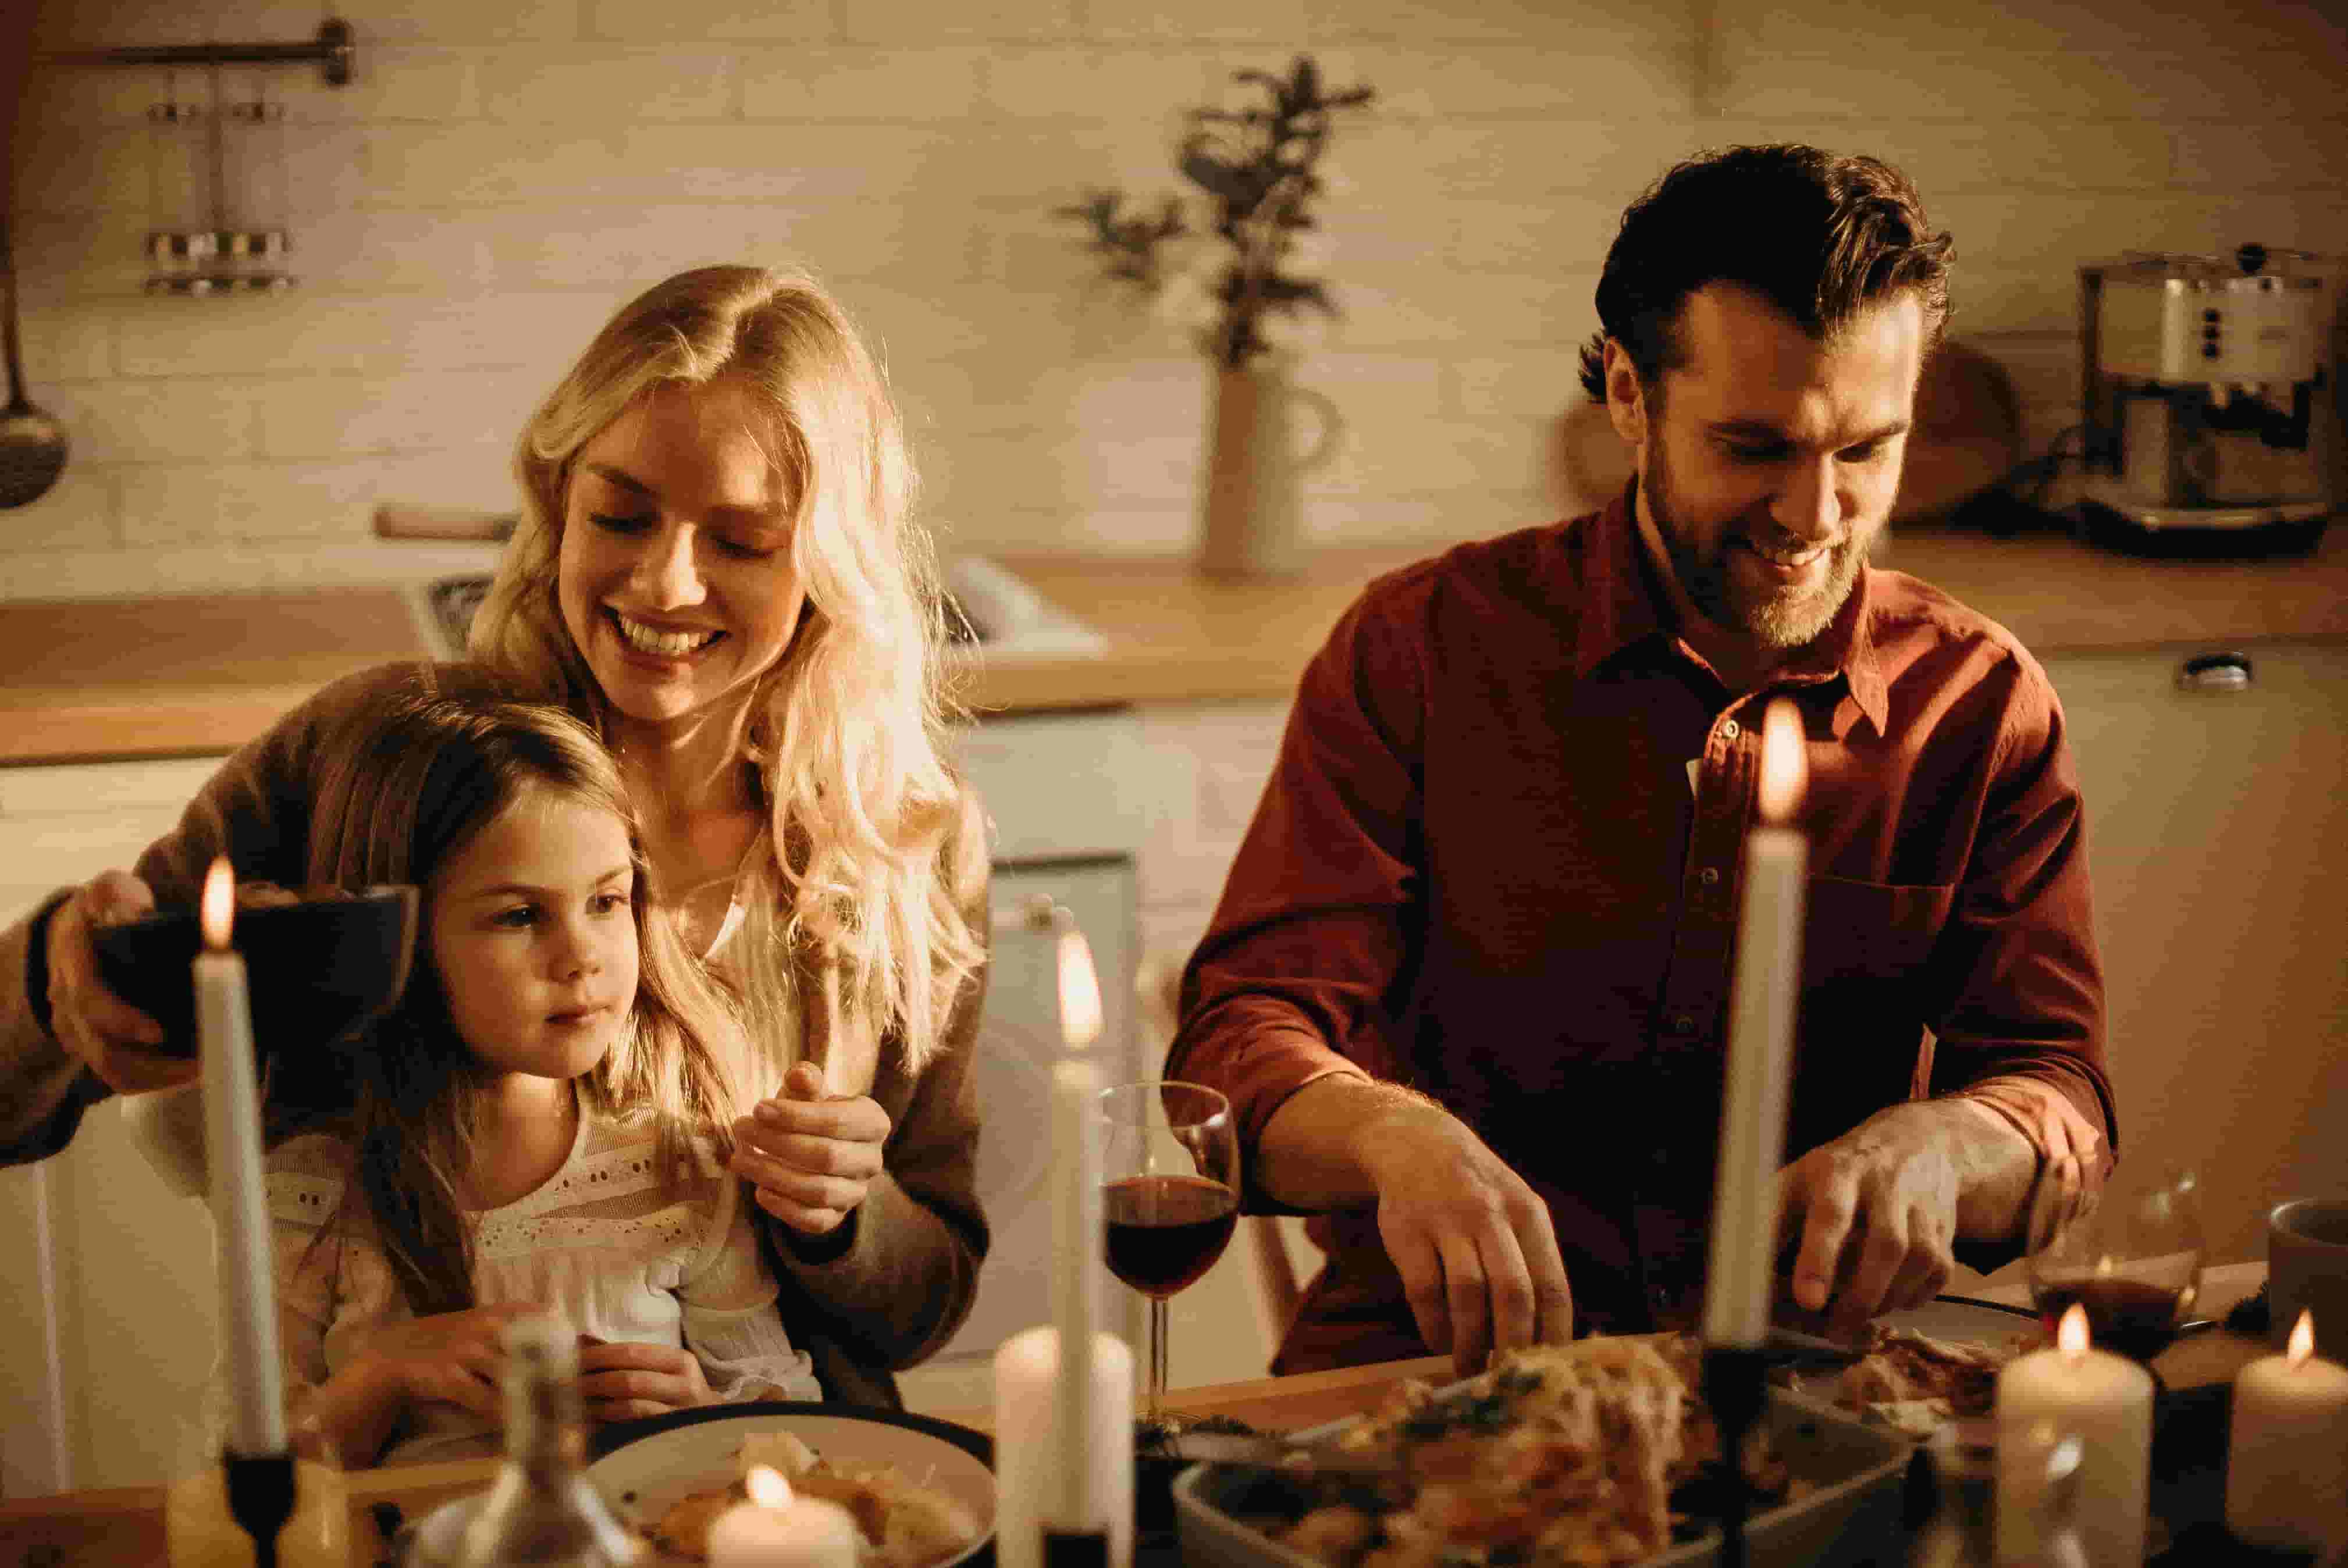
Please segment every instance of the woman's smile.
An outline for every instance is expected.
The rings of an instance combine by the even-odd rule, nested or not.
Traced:
[[[694,387],[665,387],[643,396],[582,447],[568,491],[558,573],[558,596],[565,626],[620,717],[656,728],[709,714],[726,701],[744,698],[784,654],[807,600],[790,552],[791,510],[784,478],[756,433],[772,423],[772,415],[739,386],[722,381]]]
[[[716,629],[674,628],[630,615],[614,608],[606,607],[606,614],[631,652],[664,662],[684,662],[707,651],[726,634]]]

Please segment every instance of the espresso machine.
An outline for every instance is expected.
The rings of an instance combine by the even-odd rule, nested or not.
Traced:
[[[2325,257],[2245,243],[2230,257],[2141,252],[2080,267],[2085,458],[2080,509],[2089,538],[2125,548],[2311,548],[2341,501],[2343,433],[2336,395],[2333,292]]]

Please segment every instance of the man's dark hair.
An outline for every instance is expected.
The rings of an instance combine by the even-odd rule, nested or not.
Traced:
[[[1837,156],[1806,145],[1739,146],[1675,165],[1627,210],[1608,255],[1595,297],[1601,328],[1581,351],[1581,384],[1593,401],[1604,402],[1603,342],[1610,337],[1622,343],[1651,401],[1660,401],[1663,373],[1686,363],[1677,331],[1687,296],[1712,282],[1733,282],[1762,294],[1815,339],[1823,340],[1868,306],[1914,289],[1923,305],[1926,354],[1938,344],[1947,316],[1951,237],[1930,231],[1921,198],[1907,178],[1889,164],[1866,156]]]

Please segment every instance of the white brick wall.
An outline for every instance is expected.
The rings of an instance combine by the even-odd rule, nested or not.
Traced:
[[[287,105],[283,134],[260,145],[255,185],[294,234],[300,289],[276,298],[153,301],[139,295],[143,231],[177,217],[185,150],[146,122],[164,74],[88,66],[68,54],[109,45],[310,36],[314,0],[36,0],[36,56],[16,181],[27,365],[35,397],[66,419],[76,446],[64,482],[0,527],[0,598],[355,576],[400,558],[366,541],[377,498],[509,507],[506,448],[523,411],[618,301],[675,268],[716,260],[804,258],[829,278],[880,339],[915,431],[932,518],[956,547],[1177,552],[1188,548],[1204,397],[1201,370],[1160,326],[1102,291],[1051,209],[1090,182],[1174,190],[1168,151],[1183,108],[1224,92],[1228,72],[1314,48],[1334,77],[1379,87],[1379,112],[1340,126],[1333,166],[1352,186],[1325,205],[1344,318],[1301,374],[1345,410],[1346,443],[1309,487],[1310,524],[1322,539],[1439,541],[1495,531],[1583,504],[1554,474],[1555,419],[1576,401],[1572,346],[1595,325],[1590,291],[1622,205],[1675,158],[1701,146],[1789,138],[1881,153],[1908,167],[1961,244],[1957,331],[2013,370],[2041,442],[2074,417],[2075,265],[2124,247],[2348,249],[2343,0],[2218,8],[2196,0],[416,0],[343,7],[360,40],[358,80],[335,90],[301,67],[230,73]]]

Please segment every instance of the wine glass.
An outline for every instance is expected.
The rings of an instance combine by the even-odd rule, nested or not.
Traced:
[[[1148,1300],[1149,1340],[1147,1419],[1162,1423],[1168,1367],[1167,1300],[1202,1276],[1221,1255],[1235,1227],[1240,1185],[1238,1148],[1231,1108],[1223,1094],[1204,1086],[1174,1081],[1149,1081],[1110,1087],[1100,1093],[1107,1263],[1114,1275]]]
[[[2205,1245],[2198,1182],[2191,1172],[2163,1173],[2150,1187],[2124,1199],[2114,1194],[2089,1213],[2075,1218],[2025,1265],[2033,1302],[2050,1335],[2075,1302],[2085,1312],[2093,1343],[2147,1364],[2176,1338],[2198,1296]]]

